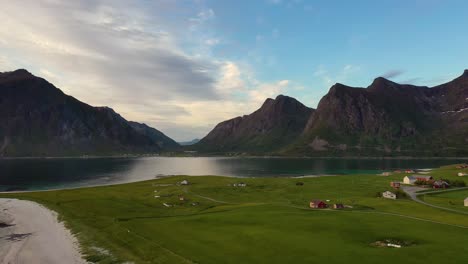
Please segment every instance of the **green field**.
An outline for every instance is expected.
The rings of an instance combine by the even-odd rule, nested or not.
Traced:
[[[406,174],[399,174],[387,177],[368,175],[336,176],[298,179],[290,178],[247,178],[243,179],[211,176],[189,177],[180,176],[113,186],[30,193],[2,194],[1,197],[13,197],[36,201],[56,211],[77,236],[89,261],[100,263],[120,263],[124,262],[145,263],[405,263],[464,263],[468,258],[468,216],[423,205],[408,199],[390,200],[377,197],[375,193],[389,190],[389,181],[401,180]],[[342,210],[315,210],[307,208],[310,199],[320,199],[343,203],[353,207]],[[376,247],[370,244],[383,239],[392,239],[408,242],[410,246],[399,248]],[[441,204],[437,199],[459,200],[466,192],[454,192],[426,197],[426,201]],[[456,179],[457,170],[451,165],[432,172],[432,176]],[[247,187],[233,187],[232,183],[247,182]],[[176,184],[186,178],[192,184],[185,186]],[[297,186],[296,182],[303,182],[304,186]],[[184,196],[184,201],[179,200],[180,195]],[[163,203],[173,205],[166,208]]]

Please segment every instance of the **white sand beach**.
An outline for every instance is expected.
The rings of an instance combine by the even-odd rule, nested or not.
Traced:
[[[49,263],[47,264],[64,263],[86,263],[80,253],[77,240],[63,224],[58,221],[56,213],[34,202],[14,199],[0,199],[0,262],[4,264]]]

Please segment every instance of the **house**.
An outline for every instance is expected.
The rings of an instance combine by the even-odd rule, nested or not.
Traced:
[[[446,182],[442,180],[436,180],[438,181],[434,181],[433,186],[434,190],[435,189],[443,188],[444,189],[449,187],[450,185]]]
[[[465,198],[464,202],[464,206],[468,207],[468,197],[466,198]]]
[[[327,208],[327,204],[323,201],[319,200],[312,200],[310,203],[310,208]]]
[[[390,186],[396,189],[400,188],[401,184],[400,182],[390,182]]]
[[[415,173],[415,171],[413,170],[408,169],[404,171],[406,172],[404,173]]]
[[[428,181],[433,180],[433,178],[432,176],[424,175],[412,175],[408,176],[405,176],[403,180],[403,183],[408,184],[413,184],[417,181]]]
[[[238,183],[234,183],[233,186],[236,187],[245,187],[248,185],[246,183],[242,182]]]
[[[333,204],[333,208],[336,209],[344,209],[344,205],[339,203],[335,203],[337,204]]]
[[[395,199],[397,198],[395,193],[393,193],[389,191],[386,191],[382,193],[382,197],[384,198],[391,199]]]
[[[186,180],[184,180],[180,182],[180,185],[189,185],[189,182]]]
[[[181,195],[179,195],[179,200],[181,201],[185,201],[185,197]]]
[[[455,167],[458,169],[461,169],[468,168],[468,165],[466,164],[462,164]]]
[[[390,176],[391,174],[391,172],[384,172],[380,175],[385,176]]]
[[[468,174],[466,173],[460,172],[459,171],[458,176],[462,177],[463,176],[467,176]]]

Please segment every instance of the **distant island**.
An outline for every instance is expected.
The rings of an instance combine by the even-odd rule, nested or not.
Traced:
[[[129,154],[190,152],[199,155],[249,155],[306,156],[439,156],[463,157],[468,155],[468,70],[452,81],[431,88],[393,82],[381,77],[377,78],[366,88],[356,88],[337,83],[331,87],[315,109],[307,107],[292,97],[280,95],[274,99],[268,98],[259,109],[251,114],[221,122],[202,139],[178,143],[158,130],[145,124],[128,121],[108,107],[93,107],[65,94],[46,80],[35,76],[25,70],[0,73],[0,157],[42,156],[115,155]]]

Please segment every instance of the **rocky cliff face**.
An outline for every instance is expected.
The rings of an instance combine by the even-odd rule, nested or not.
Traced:
[[[90,155],[131,153],[160,151],[169,146],[173,146],[173,143],[159,143],[172,141],[157,130],[148,133],[147,129],[140,129],[135,123],[130,123],[108,107],[93,107],[81,102],[74,98],[65,94],[44,79],[34,76],[25,70],[18,70],[13,72],[0,73],[0,156],[56,156],[90,154]]]
[[[302,143],[286,151],[319,155],[324,153],[370,155],[376,154],[395,155],[422,155],[426,156],[439,155],[464,155],[468,154],[466,145],[468,141],[468,128],[465,108],[468,104],[468,75],[466,70],[463,75],[448,83],[432,88],[398,84],[382,78],[377,78],[368,88],[354,88],[339,84],[334,85],[327,95],[323,97],[314,113],[310,116],[302,136]]]
[[[234,118],[223,122],[219,124],[205,137],[200,142],[195,145],[197,149],[206,151],[221,152],[231,151],[236,152],[250,152],[254,153],[261,152],[266,152],[279,149],[295,140],[301,133],[313,109],[307,107],[293,98],[281,95],[274,99],[267,99],[260,109],[249,115]]]
[[[250,115],[236,118],[218,124],[198,145],[202,151],[265,153],[292,155],[325,156],[345,155],[380,156],[468,156],[468,71],[459,77],[447,83],[432,88],[396,83],[380,77],[375,79],[367,88],[350,87],[342,84],[335,84],[321,100],[316,110],[308,109],[294,99],[280,96],[274,100],[268,98],[260,109]],[[306,122],[304,117],[308,115]]]

